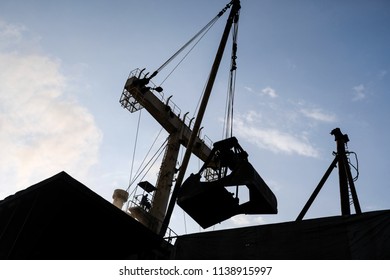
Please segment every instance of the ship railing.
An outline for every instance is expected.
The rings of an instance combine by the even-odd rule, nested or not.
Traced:
[[[171,99],[172,96],[168,96],[168,98],[166,98],[164,92],[162,91],[157,91],[155,90],[156,86],[152,81],[149,81],[150,91],[163,103],[168,106],[174,114],[180,118],[181,114],[181,110]],[[182,119],[183,123],[192,130],[193,130],[194,122],[194,117],[190,118],[186,113]],[[139,78],[144,78],[145,74],[141,73],[141,69],[138,68],[132,71],[131,71],[128,78],[134,77]],[[211,139],[205,135],[201,138],[200,132],[198,136],[210,149],[212,149],[213,143]],[[142,77],[139,76],[141,75]]]
[[[164,93],[163,91],[156,91],[155,89],[157,86],[151,81],[149,81],[150,91],[154,93],[155,96],[159,98],[159,100],[171,108],[172,111],[175,115],[180,116],[181,112],[180,108],[168,97],[169,98],[165,98]],[[145,76],[145,74],[141,74],[141,70],[138,68],[132,71],[131,71],[128,78],[134,77],[141,78],[140,75],[140,73],[143,79]]]
[[[168,227],[167,231],[163,239],[169,243],[172,245],[178,236],[176,232],[169,227]],[[140,197],[142,197],[142,194],[140,194],[135,196],[134,195],[134,199],[130,201],[128,210],[129,209],[133,207],[138,207],[143,209],[148,212],[150,212],[143,208]],[[155,218],[156,217],[151,218],[151,216],[147,224],[155,223],[156,221],[156,220],[162,224],[164,222],[160,220]]]
[[[143,195],[144,194],[137,194],[139,195],[135,195],[133,199],[129,201],[129,203],[128,208],[135,207],[142,207],[141,203],[141,199]]]
[[[174,244],[174,242],[178,236],[172,229],[168,227],[167,231],[164,237],[164,241],[165,239],[168,243],[173,244]]]

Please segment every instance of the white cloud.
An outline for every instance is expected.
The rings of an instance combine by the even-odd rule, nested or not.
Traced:
[[[267,88],[262,89],[260,93],[260,95],[264,95],[269,97],[272,98],[276,98],[278,96],[275,90],[276,89],[274,89],[270,87],[265,87]],[[255,93],[255,90],[253,88],[249,87],[245,86],[247,87],[244,87],[247,91],[251,93]]]
[[[366,95],[366,90],[364,85],[362,84],[359,85],[354,87],[353,86],[354,94],[353,101],[356,101],[364,99]]]
[[[9,24],[5,22],[0,19],[0,48],[3,48],[16,43],[20,42],[22,40],[22,36],[23,32],[27,29],[24,26],[18,25]]]
[[[269,150],[275,153],[296,154],[309,157],[318,157],[319,153],[308,141],[303,134],[300,136],[291,134],[274,127],[266,128],[268,127],[261,127],[259,123],[256,122],[253,116],[257,114],[253,110],[244,115],[238,116],[235,120],[235,131],[238,137],[244,138],[261,148]]]
[[[0,184],[1,188],[0,199],[5,196],[64,170],[77,177],[85,175],[90,167],[98,161],[98,155],[102,134],[96,125],[93,116],[81,105],[75,100],[66,95],[66,78],[60,73],[60,61],[43,55],[4,52],[0,52],[0,129],[1,133],[0,144],[1,153],[0,162]],[[1,24],[0,29],[0,37],[11,33],[12,40],[19,36],[17,27],[13,29],[8,25]]]
[[[244,87],[246,90],[252,93],[255,91],[250,87]]]
[[[255,225],[265,224],[266,222],[264,218],[264,217],[257,215],[248,215],[240,214],[242,215],[237,215],[230,218],[229,222],[231,222],[232,223],[234,227],[241,227]]]
[[[305,116],[314,120],[318,121],[331,123],[337,121],[337,119],[336,115],[329,113],[324,112],[322,109],[316,108],[314,109],[301,109],[300,112]]]
[[[276,92],[273,88],[269,87],[265,87],[267,88],[262,89],[262,93],[267,96],[272,98],[276,98],[278,96]]]
[[[236,226],[246,226],[252,224],[252,222],[249,216],[245,215],[238,215],[234,216],[230,219],[232,223]]]
[[[261,216],[257,216],[255,219],[256,224],[265,224],[266,222],[265,218]]]

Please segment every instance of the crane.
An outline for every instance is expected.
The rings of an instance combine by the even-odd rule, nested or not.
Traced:
[[[239,0],[232,0],[219,12],[217,16],[190,40],[190,43],[230,8],[230,13],[216,54],[195,120],[186,118],[187,114],[181,119],[175,104],[171,100],[172,95],[165,99],[162,87],[154,85],[151,79],[155,77],[165,65],[171,61],[188,43],[171,57],[167,62],[149,77],[149,73],[144,74],[145,69],[132,71],[125,84],[120,100],[121,106],[132,112],[145,108],[169,134],[167,147],[155,187],[149,183],[143,181],[138,185],[147,192],[154,192],[153,200],[151,204],[142,203],[129,210],[131,215],[160,236],[164,236],[167,230],[174,207],[176,203],[204,228],[223,221],[237,214],[277,214],[277,202],[275,196],[248,160],[248,155],[242,148],[234,136],[214,143],[213,147],[207,145],[205,140],[198,137],[202,121],[214,84],[232,26],[237,26],[241,5]],[[192,153],[205,163],[200,171],[184,181],[184,178]],[[238,189],[241,184],[249,188],[250,199],[248,203],[239,204]],[[184,145],[186,150],[173,187],[173,181],[180,145]],[[236,71],[236,51],[237,47],[234,41],[231,72]],[[114,193],[114,199],[128,200],[125,193],[117,189]],[[212,174],[205,178],[211,182],[207,183],[200,182],[203,173]],[[236,197],[226,188],[231,186],[237,186]]]

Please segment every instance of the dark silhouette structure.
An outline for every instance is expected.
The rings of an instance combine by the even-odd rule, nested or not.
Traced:
[[[185,235],[177,237],[176,242],[172,245],[119,209],[64,172],[56,175],[0,201],[0,259],[170,259],[383,259],[390,259],[390,210],[385,210],[348,215],[296,221]]]
[[[131,217],[64,172],[56,175],[0,201],[0,259],[136,259],[165,258],[169,256],[166,251],[170,245]]]

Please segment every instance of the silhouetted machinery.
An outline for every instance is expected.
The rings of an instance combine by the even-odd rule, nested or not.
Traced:
[[[277,202],[276,197],[261,177],[254,168],[248,161],[248,155],[242,148],[235,137],[232,137],[215,143],[211,153],[201,169],[197,174],[191,174],[189,178],[184,182],[178,194],[177,204],[201,226],[206,228],[221,222],[233,216],[240,214],[277,214]],[[249,201],[240,204],[238,193],[238,187],[245,185],[249,192]],[[208,181],[201,181],[202,173],[208,173],[212,169],[212,175],[208,174]],[[231,192],[226,188],[236,186],[236,194]]]
[[[169,134],[167,149],[160,170],[155,193],[150,208],[150,214],[154,225],[146,225],[161,236],[165,236],[176,201],[201,227],[206,228],[238,214],[277,214],[277,202],[275,196],[260,176],[248,161],[248,154],[241,148],[236,138],[232,137],[215,143],[212,151],[200,137],[201,124],[231,30],[233,30],[230,81],[235,80],[238,23],[241,5],[239,0],[231,0],[209,23],[149,77],[149,73],[143,74],[144,69],[132,73],[126,83],[120,101],[123,106],[132,113],[144,108],[162,125]],[[197,38],[211,27],[215,21],[223,15],[229,8],[230,11],[202,97],[193,126],[192,119],[186,123],[186,113],[182,119],[172,106],[171,97],[165,98],[161,87],[155,85],[151,81],[162,69]],[[190,158],[193,153],[201,160],[205,162],[198,174],[193,174],[183,183],[184,178]],[[232,115],[234,87],[231,83],[229,90],[229,113],[226,117],[227,122],[226,129],[226,137],[232,136],[233,115]],[[176,172],[176,166],[180,145],[186,146],[186,150],[177,177],[173,180]],[[239,187],[243,185],[247,187],[248,200],[241,202],[243,195],[238,196]],[[236,186],[236,193],[230,191]],[[176,182],[172,190],[172,182]]]

